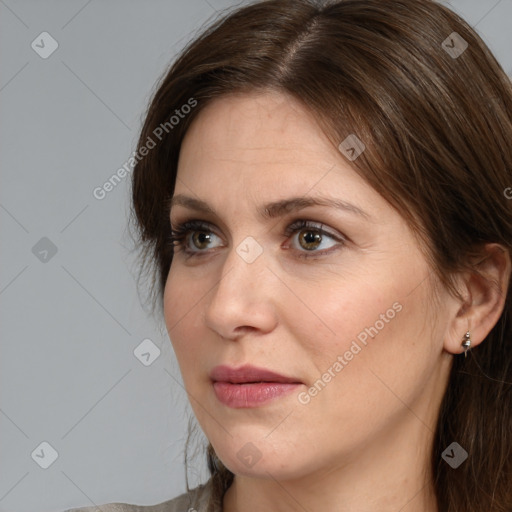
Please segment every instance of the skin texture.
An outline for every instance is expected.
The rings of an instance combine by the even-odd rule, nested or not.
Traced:
[[[432,437],[454,354],[462,352],[461,339],[471,324],[473,347],[482,341],[501,314],[504,298],[473,278],[461,278],[461,289],[468,302],[461,304],[439,285],[412,232],[400,215],[350,167],[350,162],[330,143],[310,114],[295,100],[275,92],[226,96],[213,102],[201,112],[188,131],[181,149],[175,192],[206,201],[218,215],[175,205],[171,211],[172,228],[182,221],[199,220],[210,225],[207,242],[190,236],[182,243],[194,253],[191,257],[176,249],[164,293],[165,320],[194,413],[221,460],[236,476],[223,501],[226,512],[282,511],[303,510],[435,512],[429,464]],[[219,403],[214,393],[208,373],[219,363],[237,367],[249,363],[301,380],[300,390],[261,407],[234,409]],[[333,207],[315,206],[268,220],[258,217],[257,210],[262,204],[294,196],[307,197],[323,196],[347,201],[364,211],[369,219]],[[300,228],[286,236],[285,229],[298,219],[305,219],[333,234],[309,246],[306,240],[316,229]],[[498,250],[495,258],[487,260],[488,271],[507,284],[511,262]],[[250,264],[236,250],[247,236],[255,238],[263,252]],[[236,454],[249,442],[262,457],[250,467]],[[305,404],[304,395],[331,368],[331,380]],[[364,344],[356,337],[372,325],[379,331]],[[349,360],[343,356],[356,340],[360,350]],[[346,363],[339,372],[332,369],[340,355]]]

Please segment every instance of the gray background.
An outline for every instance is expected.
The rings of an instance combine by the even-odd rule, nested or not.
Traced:
[[[0,277],[1,334],[0,381],[0,512],[59,511],[70,507],[119,502],[154,505],[186,490],[182,459],[187,420],[191,413],[163,322],[149,316],[141,307],[135,284],[134,260],[126,227],[129,193],[129,176],[99,201],[92,191],[109,179],[133,152],[146,106],[156,81],[182,46],[221,10],[237,4],[228,0],[141,1],[101,0],[0,0],[0,115],[1,163],[0,218],[2,233]],[[478,29],[506,70],[512,76],[512,0],[453,0],[450,5]],[[56,51],[44,60],[30,45],[45,30],[59,43]],[[135,357],[134,350],[146,338],[162,351],[147,367]],[[193,487],[208,477],[202,457],[198,457],[189,475]],[[59,455],[46,470],[40,466],[51,461],[51,450],[41,442],[49,443]],[[206,441],[198,431],[196,446]],[[47,38],[44,51],[51,47]]]

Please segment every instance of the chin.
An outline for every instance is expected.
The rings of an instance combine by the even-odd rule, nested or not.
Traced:
[[[268,429],[265,434],[237,436],[233,438],[226,439],[224,443],[212,443],[217,454],[225,466],[234,474],[255,478],[274,478],[278,480],[290,480],[301,476],[301,468],[304,468],[303,474],[311,472],[309,462],[303,457],[307,454],[301,453],[296,447],[295,443],[290,443],[282,439],[274,439],[277,445],[273,445],[270,440],[263,437],[268,434]]]

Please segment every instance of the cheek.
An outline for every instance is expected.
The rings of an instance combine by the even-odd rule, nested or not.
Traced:
[[[435,345],[433,341],[435,325],[427,319],[428,290],[426,282],[411,292],[411,286],[401,280],[399,287],[360,286],[351,293],[333,292],[326,296],[322,308],[318,313],[335,334],[324,328],[321,334],[312,335],[305,344],[308,359],[313,363],[310,386],[312,394],[311,405],[319,410],[329,410],[334,422],[342,422],[356,429],[360,421],[378,424],[399,410],[402,404],[395,396],[400,396],[406,403],[410,403],[427,382],[436,358]]]
[[[164,316],[168,334],[177,357],[180,367],[186,365],[196,357],[200,338],[196,333],[199,328],[198,314],[200,303],[198,299],[206,292],[191,285],[190,281],[182,277],[182,273],[173,271],[172,265],[164,288]]]
[[[359,279],[355,278],[341,281],[337,285],[334,277],[330,282],[320,283],[314,287],[309,286],[295,287],[298,296],[307,298],[304,302],[307,306],[297,303],[287,307],[289,314],[289,325],[296,339],[300,340],[313,359],[324,365],[350,349],[354,340],[363,348],[370,345],[371,341],[389,336],[396,330],[394,325],[400,323],[405,307],[402,298],[404,294],[395,286],[385,285],[377,279]]]
[[[306,297],[309,310],[295,304],[287,309],[293,317],[288,316],[288,324],[294,339],[300,340],[305,360],[309,360],[311,383],[325,375],[325,379],[334,383],[328,385],[332,392],[340,386],[350,390],[355,383],[366,388],[367,396],[372,396],[376,378],[369,370],[385,377],[387,382],[396,382],[401,385],[401,377],[410,377],[411,383],[424,372],[435,354],[432,341],[434,324],[428,320],[428,279],[418,285],[418,276],[428,275],[428,268],[408,264],[398,274],[394,268],[381,267],[379,272],[368,272],[364,278],[353,275],[341,281],[334,278],[328,283],[320,283],[315,287],[296,284],[296,292],[301,297]],[[329,370],[337,376],[344,377],[333,378],[326,374]]]

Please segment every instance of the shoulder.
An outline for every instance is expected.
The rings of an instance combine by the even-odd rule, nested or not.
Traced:
[[[206,512],[208,501],[211,491],[211,482],[210,480],[205,484],[199,485],[188,493],[186,492],[170,500],[158,504],[145,506],[122,503],[111,503],[103,505],[69,509],[63,512]],[[221,512],[220,509],[215,512]]]

